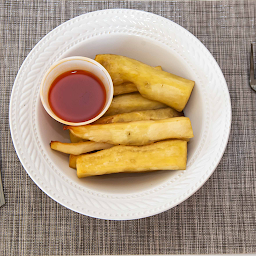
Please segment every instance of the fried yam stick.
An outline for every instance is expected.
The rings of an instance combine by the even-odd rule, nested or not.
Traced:
[[[152,110],[138,111],[136,112],[124,113],[111,116],[105,116],[99,119],[95,122],[92,124],[106,124],[111,123],[130,122],[134,121],[151,120],[159,120],[164,119],[181,116],[184,114],[179,112],[171,108],[161,108],[163,109]]]
[[[79,142],[75,143],[64,143],[57,141],[51,141],[51,149],[68,154],[77,155],[78,155],[96,150],[106,149],[111,147],[114,146],[106,143],[100,143],[92,141]]]
[[[132,83],[127,82],[129,83],[125,83],[115,86],[114,87],[114,96],[124,94],[130,93],[138,91],[137,87]]]
[[[83,141],[87,141],[85,140],[83,140],[83,139],[76,136],[70,132],[69,133],[71,143],[75,143]]]
[[[98,142],[102,142],[117,145],[119,144],[124,145],[145,145],[157,141],[169,139],[188,139],[193,137],[193,132],[191,124],[190,119],[186,117],[176,117],[162,120],[154,120],[140,121],[125,123],[120,123],[100,124],[81,126],[64,126],[64,129],[68,129],[74,134],[79,137],[93,141]]]
[[[103,150],[95,153],[79,156],[76,161],[77,173],[78,178],[99,175],[126,172],[140,172],[160,170],[182,170],[186,169],[187,153],[187,142],[180,140],[171,140],[167,141],[159,142],[140,147],[132,146],[116,146],[109,149]]]
[[[138,91],[137,86],[132,83],[128,82],[126,83],[125,83],[118,85],[114,86],[114,96],[124,94],[130,93]],[[160,70],[162,70],[162,67],[161,66],[157,66],[156,68],[155,66],[155,69]]]
[[[108,110],[105,115],[106,116],[118,114],[123,113],[127,113],[136,111],[147,110],[152,110],[157,109],[164,108],[168,107],[165,104],[155,101],[150,100],[143,97],[138,93],[130,93],[132,94],[127,94],[116,96],[114,97],[110,106]]]
[[[149,99],[161,102],[175,109],[180,112],[183,110],[189,98],[191,93],[194,86],[194,81],[188,80],[164,71],[158,70],[150,66],[136,60],[128,58],[123,56],[107,54],[103,54],[96,56],[95,60],[105,67],[109,73],[113,81],[114,85],[117,85],[126,82],[130,82],[136,85],[137,88],[141,95]]]
[[[69,167],[75,169],[76,169],[76,164],[77,158],[81,155],[74,155],[70,154],[69,159]]]

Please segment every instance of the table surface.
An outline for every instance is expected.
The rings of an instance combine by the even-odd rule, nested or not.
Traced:
[[[220,1],[178,1],[174,2],[166,1],[59,1],[55,0],[43,1],[2,1],[0,3],[0,133],[0,164],[6,201],[6,205],[0,209],[0,255],[40,255],[127,254],[177,254],[252,253],[256,252],[256,106],[256,93],[250,89],[248,72],[250,43],[256,43],[256,1]],[[195,35],[210,51],[220,66],[226,79],[231,97],[233,118],[230,138],[224,155],[216,171],[200,190],[184,202],[171,210],[148,218],[129,221],[110,221],[95,219],[75,213],[53,201],[36,186],[23,168],[15,152],[10,135],[8,116],[9,101],[14,80],[18,70],[28,53],[41,38],[58,25],[78,15],[97,10],[109,8],[126,8],[143,10],[163,16],[181,25]]]

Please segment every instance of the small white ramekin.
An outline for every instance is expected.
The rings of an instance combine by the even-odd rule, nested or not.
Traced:
[[[86,57],[75,56],[73,57],[69,57],[61,60],[53,64],[46,73],[43,78],[40,87],[40,96],[43,106],[49,115],[57,121],[66,125],[76,126],[85,125],[93,122],[100,118],[108,109],[112,101],[113,97],[113,83],[111,78],[109,74],[105,68],[100,64],[94,60]],[[105,88],[106,92],[106,101],[103,109],[97,116],[92,119],[82,122],[69,122],[62,119],[57,116],[52,110],[49,104],[48,96],[49,90],[53,82],[57,77],[65,72],[74,70],[82,70],[87,71],[92,73],[99,78],[102,82]]]

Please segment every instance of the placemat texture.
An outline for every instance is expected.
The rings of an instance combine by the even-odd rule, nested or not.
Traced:
[[[8,1],[0,0],[0,136],[1,166],[6,205],[0,209],[0,255],[47,255],[106,254],[201,254],[224,253],[252,253],[256,251],[256,93],[250,89],[248,72],[250,43],[256,41],[256,1],[226,2],[192,1],[194,2],[144,1],[51,1]],[[163,16],[179,24],[194,34],[211,52],[219,64],[226,78],[231,96],[233,117],[230,140],[223,158],[215,172],[202,188],[187,200],[173,209],[152,217],[130,221],[107,221],[92,218],[75,213],[58,204],[41,191],[32,181],[20,163],[13,146],[10,134],[8,116],[9,100],[14,80],[20,66],[29,52],[40,39],[59,24],[78,15],[97,10],[110,8],[127,8],[143,10]]]

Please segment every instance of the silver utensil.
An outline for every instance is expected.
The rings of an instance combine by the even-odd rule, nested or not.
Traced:
[[[5,203],[4,195],[3,190],[2,182],[1,177],[1,169],[0,172],[0,207],[4,205]]]
[[[251,49],[250,64],[250,85],[253,90],[256,91],[256,81],[254,73],[254,67],[253,52],[253,44],[251,44]]]

